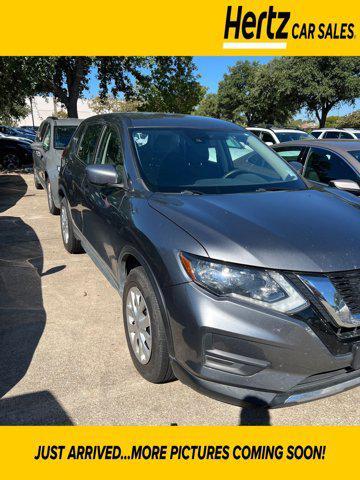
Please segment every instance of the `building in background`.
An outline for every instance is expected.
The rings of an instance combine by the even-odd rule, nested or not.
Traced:
[[[39,126],[43,120],[50,116],[57,115],[62,116],[62,113],[67,111],[61,107],[61,103],[55,102],[53,97],[50,96],[46,97],[37,96],[32,98],[32,109],[27,116],[19,121],[19,125],[33,126],[33,120],[35,126]],[[78,102],[78,115],[80,119],[84,119],[96,114],[91,109],[88,104],[88,100],[84,99],[80,99]],[[27,103],[30,109],[31,108],[30,101],[29,99]]]

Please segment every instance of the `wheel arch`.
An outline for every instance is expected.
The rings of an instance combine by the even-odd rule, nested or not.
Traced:
[[[144,268],[146,273],[155,292],[159,305],[164,321],[170,356],[173,357],[174,353],[173,341],[168,313],[164,296],[161,288],[150,262],[145,257],[137,248],[131,245],[127,245],[121,250],[118,261],[119,281],[119,286],[120,294],[122,295],[127,276],[133,268],[140,266]]]

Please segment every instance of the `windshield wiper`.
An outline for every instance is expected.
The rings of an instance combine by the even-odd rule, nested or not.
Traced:
[[[259,188],[255,190],[255,192],[259,192],[276,191],[288,191],[291,189],[279,187],[270,187],[268,188]]]
[[[194,190],[189,190],[187,189],[182,191],[181,190],[180,194],[185,195],[203,195],[204,193],[200,191]]]

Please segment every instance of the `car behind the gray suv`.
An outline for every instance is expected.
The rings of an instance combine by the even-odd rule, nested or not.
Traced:
[[[86,120],[78,127],[65,153],[59,179],[59,193],[61,200],[61,230],[65,248],[71,253],[86,251],[123,298],[123,316],[126,336],[133,363],[142,376],[152,382],[161,383],[176,377],[193,388],[218,399],[235,404],[250,402],[273,407],[310,401],[360,385],[360,204],[357,197],[334,188],[309,185],[284,161],[253,134],[234,124],[214,119],[186,115],[127,113],[96,116]]]

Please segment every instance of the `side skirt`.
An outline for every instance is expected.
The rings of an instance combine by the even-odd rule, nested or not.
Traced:
[[[114,288],[119,292],[119,283],[111,270],[101,257],[97,253],[96,251],[77,227],[73,223],[73,227],[76,237],[80,240],[83,247],[85,251],[112,286]]]

